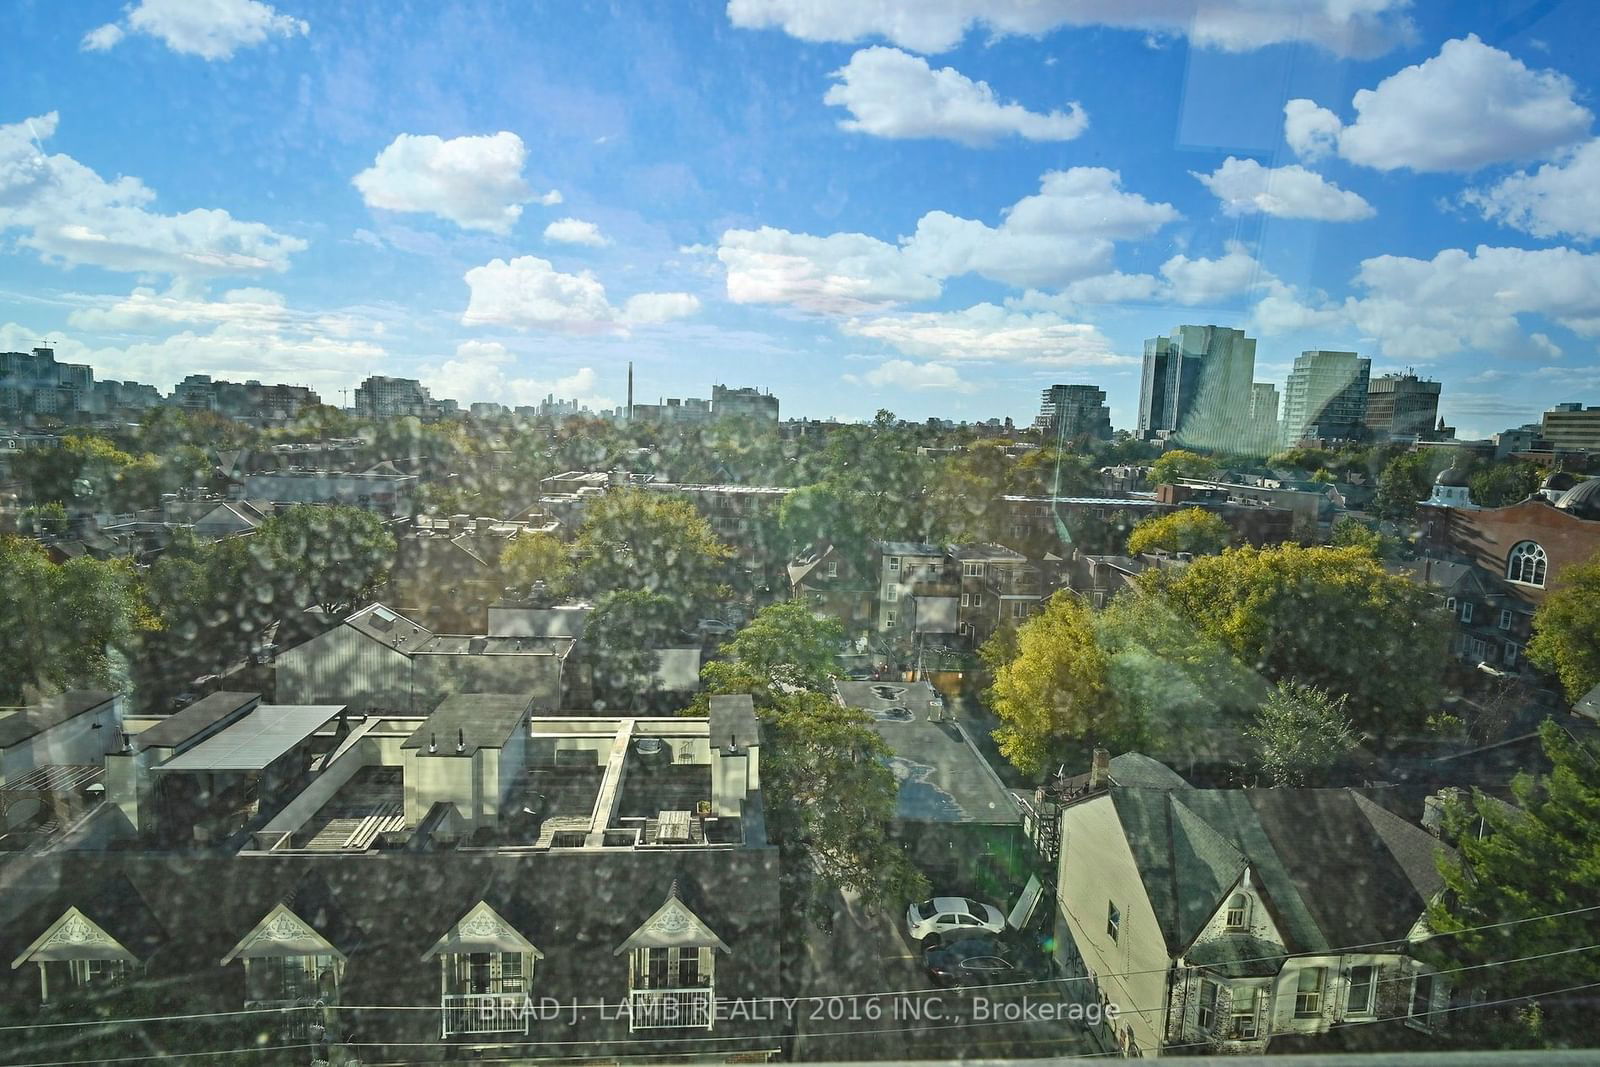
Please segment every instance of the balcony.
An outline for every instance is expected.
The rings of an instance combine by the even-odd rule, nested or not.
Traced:
[[[715,998],[713,988],[709,985],[701,987],[629,990],[630,1030],[696,1027],[711,1030],[715,1016]]]
[[[443,1037],[470,1035],[493,1035],[515,1033],[528,1034],[532,1015],[531,1004],[526,994],[479,993],[475,994],[443,994],[441,1001],[441,1033]]]
[[[308,1038],[313,1024],[323,1024],[325,1002],[319,999],[307,998],[271,1000],[250,1000],[245,1003],[246,1011],[265,1011],[276,1010],[278,1014],[274,1023],[278,1039],[285,1043],[303,1042]],[[258,1019],[273,1020],[271,1015],[261,1015]]]

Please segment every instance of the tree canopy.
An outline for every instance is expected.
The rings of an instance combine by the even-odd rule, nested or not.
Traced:
[[[1215,638],[1239,660],[1272,681],[1301,681],[1349,698],[1349,713],[1357,728],[1397,740],[1408,731],[1421,729],[1438,704],[1448,631],[1430,594],[1406,579],[1388,574],[1368,552],[1355,548],[1302,547],[1288,544],[1264,549],[1243,547],[1195,560],[1175,576],[1152,570],[1141,579],[1148,591],[1160,595],[1203,634]]]
[[[262,579],[283,589],[279,599],[286,613],[314,604],[330,615],[342,615],[369,600],[386,581],[396,550],[395,539],[373,513],[353,507],[300,505],[267,520],[256,533],[266,571]]]
[[[1348,697],[1335,697],[1316,687],[1296,682],[1280,682],[1271,691],[1245,732],[1255,747],[1260,767],[1270,784],[1278,786],[1324,785],[1329,770],[1354,749],[1358,740],[1344,709]]]
[[[1173,449],[1165,452],[1152,463],[1149,478],[1152,484],[1174,483],[1184,478],[1201,479],[1212,477],[1219,469],[1219,464],[1213,458],[1186,449]]]
[[[815,617],[800,600],[778,602],[763,609],[719,650],[719,659],[706,663],[701,672],[708,689],[724,692],[754,692],[761,690],[829,692],[832,679],[841,676],[834,661],[844,629],[836,619]]]
[[[1576,703],[1600,682],[1600,553],[1585,563],[1565,569],[1535,613],[1533,623],[1534,635],[1526,650],[1529,659],[1558,677],[1569,700]]]
[[[1172,553],[1188,553],[1199,555],[1219,552],[1231,542],[1232,531],[1220,517],[1201,508],[1194,507],[1146,519],[1137,524],[1128,538],[1127,549],[1130,556],[1160,550]]]
[[[0,533],[0,631],[0,705],[17,705],[73,687],[126,688],[127,656],[139,632],[158,624],[140,597],[137,574],[126,560],[99,561],[85,556],[55,565],[37,543]]]
[[[1109,658],[1097,642],[1092,611],[1081,598],[1065,590],[1052,597],[1043,611],[1024,622],[1013,636],[987,643],[982,654],[995,679],[985,697],[1002,724],[994,733],[1002,754],[1024,773],[1036,773],[1044,767],[1055,745],[1062,741],[1091,739],[1102,743],[1128,739],[1134,729],[1108,690]]]
[[[723,564],[733,554],[688,501],[664,494],[631,489],[609,492],[589,504],[576,543],[582,583],[593,596],[616,590],[649,591],[673,598],[683,605],[686,616],[712,595],[724,577]]]
[[[1553,767],[1547,776],[1519,775],[1513,786],[1513,804],[1480,793],[1452,810],[1446,825],[1457,846],[1457,856],[1439,861],[1448,892],[1428,909],[1428,923],[1441,936],[1430,944],[1457,967],[1493,966],[1496,998],[1516,997],[1600,981],[1600,955],[1575,949],[1595,942],[1596,912],[1565,914],[1600,903],[1600,752],[1575,740],[1551,719],[1539,728],[1541,747]],[[1558,1043],[1591,1041],[1593,1034],[1592,996],[1588,993],[1545,1014],[1542,1036]]]
[[[524,532],[512,540],[502,552],[499,562],[501,578],[506,586],[528,588],[541,581],[548,594],[555,597],[563,596],[569,591],[575,571],[568,547],[553,535],[542,532]]]

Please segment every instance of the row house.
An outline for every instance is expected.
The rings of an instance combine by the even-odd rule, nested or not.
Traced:
[[[1445,889],[1434,860],[1449,848],[1411,819],[1395,812],[1394,791],[1339,789],[1196,789],[1159,762],[1132,753],[1112,760],[1100,749],[1089,775],[1057,782],[1036,796],[1029,825],[1057,876],[1057,958],[1080,995],[1119,1005],[1117,1028],[1100,1036],[1129,1055],[1160,1055],[1168,1051],[1262,1053],[1274,1037],[1319,1034],[1348,1024],[1389,1022],[1430,1033],[1448,1020],[1450,982],[1423,963],[1417,947],[1427,934],[1423,919],[1428,905]]]
[[[10,968],[2,977],[7,998],[57,1022],[93,1017],[122,1000],[168,997],[175,1013],[235,1012],[263,1044],[303,1044],[312,1034],[364,1061],[423,1061],[472,1056],[491,1047],[500,1055],[553,1058],[581,1044],[588,1055],[762,1060],[778,1048],[770,1023],[733,1017],[720,1004],[780,994],[777,947],[782,923],[774,848],[713,851],[421,854],[308,857],[57,853],[43,859],[35,877],[5,879],[6,920],[0,931]],[[72,1048],[65,1055],[92,1055],[92,1048]],[[181,1033],[167,1047],[183,1053]]]
[[[1534,609],[1514,592],[1498,576],[1475,565],[1426,557],[1387,567],[1433,593],[1451,630],[1450,654],[1468,666],[1484,665],[1505,673],[1518,673],[1524,668],[1523,651],[1531,637]]]

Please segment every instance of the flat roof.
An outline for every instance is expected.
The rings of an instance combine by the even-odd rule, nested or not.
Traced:
[[[471,755],[481,748],[502,748],[531,710],[534,699],[533,694],[455,694],[445,698],[434,711],[402,744],[402,749],[420,749],[419,755]],[[435,751],[428,752],[431,744]]]
[[[175,748],[241,713],[251,705],[260,702],[261,694],[253,692],[219,691],[206,696],[136,735],[137,743],[141,749],[158,747]]]
[[[836,690],[844,704],[870,712],[874,728],[893,753],[888,761],[898,784],[896,817],[909,822],[944,823],[1009,824],[1020,821],[1019,810],[990,768],[955,721],[929,722],[930,702],[939,694],[926,682],[835,681]]]
[[[37,704],[24,707],[0,718],[0,749],[11,747],[111,701],[116,697],[112,692],[90,690],[72,690],[46,698]]]
[[[248,715],[196,746],[155,767],[156,771],[191,772],[214,771],[258,771],[266,768],[342,712],[345,705],[280,705],[258,707]]]

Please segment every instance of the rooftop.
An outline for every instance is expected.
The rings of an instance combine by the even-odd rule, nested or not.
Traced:
[[[343,705],[283,705],[258,707],[252,712],[201,743],[154,767],[157,772],[243,772],[263,770],[296,747],[344,711]]]
[[[472,755],[480,748],[501,749],[530,713],[531,699],[528,695],[505,694],[456,694],[445,698],[433,712],[402,745],[402,749],[420,749],[419,755]]]
[[[9,748],[114,700],[116,694],[94,690],[72,690],[46,698],[37,704],[19,708],[0,718],[0,749]]]
[[[220,691],[208,695],[136,735],[136,744],[142,750],[152,748],[179,748],[186,742],[213,731],[218,726],[237,718],[259,703],[262,694],[246,692]]]

